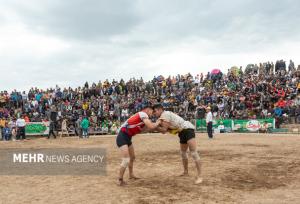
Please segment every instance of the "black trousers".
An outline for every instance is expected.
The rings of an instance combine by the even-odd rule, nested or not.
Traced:
[[[2,127],[0,127],[0,132],[1,140],[4,140],[4,134],[2,132]]]
[[[17,140],[22,139],[26,139],[25,132],[25,127],[18,127],[17,135],[16,138]]]
[[[51,130],[49,131],[48,140],[52,134],[54,137],[55,138],[56,138],[56,134],[55,134],[54,130]]]
[[[209,122],[207,125],[207,130],[208,136],[209,138],[213,138],[213,131],[212,122]]]

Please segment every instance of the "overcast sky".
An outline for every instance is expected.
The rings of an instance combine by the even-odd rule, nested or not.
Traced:
[[[22,0],[0,0],[0,90],[27,90],[31,87],[48,88],[56,85],[77,87],[86,81],[91,82],[108,79],[128,79],[132,77],[148,79],[161,74],[166,76],[170,75],[190,73],[195,74],[208,71],[214,68],[225,70],[234,65],[245,66],[250,63],[256,63],[281,59],[288,61],[292,58],[296,64],[300,64],[300,16],[299,12],[300,4],[299,0],[163,0]]]

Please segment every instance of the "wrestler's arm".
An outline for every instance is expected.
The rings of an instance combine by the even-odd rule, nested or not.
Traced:
[[[158,127],[157,126],[156,130],[164,134],[167,133],[170,126],[170,123],[162,119],[158,119],[162,121]]]
[[[143,118],[143,121],[145,125],[145,127],[143,129],[144,132],[144,129],[148,131],[154,130],[155,129],[161,124],[161,120],[157,120],[154,124],[149,118],[145,118],[144,120]]]

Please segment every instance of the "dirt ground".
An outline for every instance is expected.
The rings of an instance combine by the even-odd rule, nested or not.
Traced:
[[[154,134],[136,135],[133,140],[136,153],[135,173],[143,179],[135,181],[129,181],[126,187],[117,186],[117,175],[120,162],[119,152],[116,146],[114,137],[92,137],[87,140],[79,140],[75,138],[68,138],[47,140],[43,138],[20,142],[0,142],[0,149],[13,148],[73,147],[99,147],[107,149],[107,176],[0,176],[0,204],[56,203],[60,204],[65,203],[69,204],[80,203],[92,204],[97,203],[128,203],[132,204],[163,203],[250,203],[278,204],[283,203],[299,203],[300,199],[300,135],[280,135],[250,134],[216,135],[215,139],[209,140],[205,134],[197,134],[198,149],[202,160],[202,167],[204,182],[200,185],[194,185],[195,170],[193,160],[189,162],[190,176],[186,178],[178,177],[182,170],[178,140],[177,136]],[[128,180],[128,173],[125,178]]]

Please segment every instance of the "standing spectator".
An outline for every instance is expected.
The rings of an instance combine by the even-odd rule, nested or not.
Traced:
[[[201,105],[196,108],[196,118],[199,119],[204,119],[205,117],[205,113],[206,111],[204,105],[201,104]]]
[[[211,109],[210,107],[207,107],[206,112],[207,110],[206,121],[207,127],[207,131],[209,139],[212,139],[213,137],[213,130],[212,126],[213,122],[213,118],[212,114]]]
[[[296,118],[295,117],[296,124],[299,124],[300,122],[300,105],[298,105],[295,111],[295,116]]]
[[[82,128],[81,127],[82,117],[81,116],[76,120],[75,125],[75,134],[81,138],[82,136]]]
[[[50,119],[49,133],[48,137],[46,138],[50,139],[50,136],[53,135],[54,139],[56,139],[56,135],[54,131],[55,131],[55,123],[51,120]]]
[[[271,65],[269,61],[265,66],[266,73],[268,76],[271,72]]]
[[[280,67],[279,62],[279,60],[277,60],[275,64],[275,73],[277,74],[279,70],[279,65]]]
[[[67,124],[67,119],[64,117],[62,121],[61,128],[61,138],[65,133],[68,137],[69,135]]]
[[[4,118],[0,118],[0,134],[1,140],[4,140],[4,138],[2,134],[2,130],[5,126],[6,120]]]
[[[82,132],[83,138],[88,138],[89,136],[88,132],[89,126],[89,121],[87,117],[84,117],[84,118],[81,123]]]
[[[26,139],[25,130],[26,123],[24,118],[22,117],[24,116],[22,116],[18,118],[16,122],[17,130],[17,138],[15,139],[20,140],[20,139],[22,140]]]
[[[16,123],[16,119],[14,118],[10,120],[8,124],[11,130],[11,134],[12,132],[11,136],[13,141],[17,140],[16,139],[17,133]]]
[[[9,141],[11,137],[11,129],[9,127],[7,122],[6,121],[5,127],[4,127],[2,132],[4,140],[5,141]]]
[[[282,118],[283,112],[283,111],[281,107],[277,106],[276,106],[274,110],[275,118],[275,124],[276,128],[280,128],[280,124],[281,125],[283,121],[283,116]]]
[[[291,59],[288,67],[289,72],[294,72],[295,70],[295,66],[293,61]]]
[[[283,113],[283,109],[279,106],[276,106],[274,110],[275,116],[276,117],[281,117]]]
[[[288,114],[289,118],[288,116],[289,122],[289,123],[293,123],[292,124],[296,123],[296,116],[295,118],[296,107],[297,106],[293,105],[289,108],[289,113]]]
[[[23,101],[23,105],[28,99],[28,96],[24,90],[21,95]]]
[[[215,104],[213,104],[211,110],[213,114],[213,117],[216,118],[217,118],[218,112],[218,106]]]
[[[274,66],[275,66],[273,62],[271,62],[271,67],[270,74],[272,74],[273,76],[274,72]]]
[[[183,103],[183,105],[185,112],[185,116],[188,112],[189,104],[189,101],[186,99]]]

